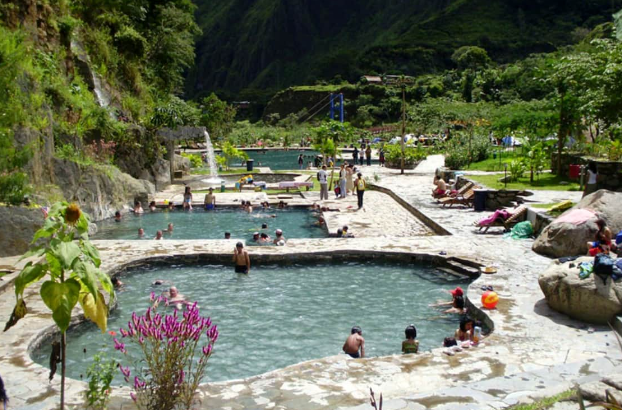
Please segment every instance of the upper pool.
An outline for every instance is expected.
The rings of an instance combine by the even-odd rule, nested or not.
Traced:
[[[224,232],[230,232],[233,239],[251,239],[253,232],[266,232],[270,237],[274,237],[274,230],[282,229],[286,238],[319,238],[328,236],[326,230],[314,223],[318,220],[309,210],[289,208],[284,210],[272,209],[267,210],[257,209],[250,213],[235,208],[219,208],[213,211],[206,211],[196,207],[191,211],[173,210],[175,211],[160,210],[139,215],[129,214],[124,216],[121,222],[117,222],[112,219],[105,220],[97,223],[98,233],[91,239],[138,239],[138,229],[143,228],[145,232],[145,239],[153,239],[158,230],[166,230],[169,223],[173,223],[173,233],[165,233],[164,239],[224,239]],[[263,223],[268,225],[267,229],[261,229]]]
[[[299,169],[298,160],[299,155],[302,153],[304,158],[304,169],[310,161],[313,167],[314,158],[318,155],[318,151],[308,150],[301,150],[297,149],[287,150],[244,150],[248,154],[249,158],[254,160],[254,166],[259,166],[268,167],[274,170],[294,170]],[[352,162],[352,154],[348,151],[342,155],[344,161]],[[374,156],[372,163],[377,163],[378,158]],[[241,166],[241,163],[234,163],[233,166]],[[338,156],[337,164],[341,163]]]
[[[123,274],[120,278],[126,285],[118,294],[119,306],[110,316],[108,330],[118,332],[120,327],[126,327],[133,310],[143,314],[149,305],[150,291],[162,292],[163,286],[155,287],[151,283],[157,279],[169,279],[189,301],[198,301],[202,315],[211,317],[218,326],[220,335],[206,373],[206,381],[219,381],[249,377],[304,361],[340,354],[342,346],[353,325],[361,326],[366,343],[366,353],[369,357],[400,354],[405,327],[412,323],[416,325],[421,352],[441,346],[444,337],[453,335],[459,320],[458,315],[444,315],[428,305],[438,299],[451,299],[445,291],[468,283],[429,266],[372,262],[334,262],[330,264],[256,265],[249,275],[235,274],[231,266],[203,265],[143,266]],[[87,323],[68,331],[68,376],[79,379],[91,362],[95,352],[105,352],[127,364],[131,359],[113,350],[112,336],[102,333],[93,325]],[[47,366],[50,349],[47,345],[33,353],[35,361]],[[138,358],[137,349],[128,351],[131,357]]]

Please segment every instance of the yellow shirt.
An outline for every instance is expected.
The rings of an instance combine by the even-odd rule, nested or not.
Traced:
[[[364,191],[366,187],[366,184],[364,179],[362,178],[360,178],[356,180],[356,182],[357,190],[362,191]]]

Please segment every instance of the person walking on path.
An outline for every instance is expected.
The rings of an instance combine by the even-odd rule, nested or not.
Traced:
[[[347,178],[346,164],[342,164],[340,167],[339,176],[340,196],[341,198],[345,198],[347,194],[347,186],[346,188],[347,181],[346,176]]]
[[[358,210],[362,209],[363,205],[363,196],[365,192],[366,187],[366,183],[364,179],[363,178],[361,173],[357,173],[358,178],[355,184],[357,193],[358,201]]]
[[[372,153],[371,146],[372,145],[368,144],[367,145],[365,152],[367,163],[368,166],[371,166],[371,157]]]
[[[323,165],[321,170],[317,173],[317,178],[320,184],[320,200],[328,199],[328,185],[327,174],[326,169],[327,169],[326,165]]]
[[[354,147],[352,155],[353,159],[353,164],[356,165],[358,159],[358,155],[359,151],[358,151],[357,147]]]
[[[359,157],[359,162],[362,167],[364,164],[364,156],[365,152],[363,148],[360,150]]]
[[[300,169],[302,170],[304,165],[304,158],[302,153],[301,153],[298,158],[298,162],[299,168]]]
[[[354,185],[353,176],[354,172],[352,166],[347,166],[346,169],[346,192],[349,193],[354,194]]]
[[[380,166],[383,167],[384,167],[385,163],[385,155],[384,150],[382,147],[379,152],[379,158]]]

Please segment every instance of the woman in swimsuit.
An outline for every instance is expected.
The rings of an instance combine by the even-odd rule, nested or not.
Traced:
[[[183,200],[183,208],[184,210],[189,209],[187,210],[192,210],[192,198],[191,187],[187,186],[186,185]]]

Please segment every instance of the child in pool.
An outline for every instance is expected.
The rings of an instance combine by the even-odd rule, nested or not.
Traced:
[[[416,327],[412,324],[405,329],[405,335],[406,339],[402,343],[402,352],[406,354],[414,353],[418,353],[419,341],[415,340],[417,335]]]

